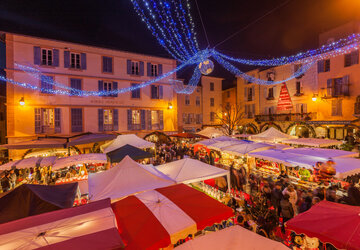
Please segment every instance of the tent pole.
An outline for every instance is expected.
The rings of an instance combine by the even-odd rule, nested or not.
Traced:
[[[230,192],[231,188],[230,185],[231,187],[230,176],[230,171],[227,175],[228,189],[229,194]]]

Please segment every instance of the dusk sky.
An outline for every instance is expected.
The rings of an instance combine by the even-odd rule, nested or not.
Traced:
[[[355,19],[360,19],[360,1],[356,0],[254,0],[250,1],[238,0],[198,0],[199,6],[210,42],[210,48],[278,6],[281,7],[248,27],[226,42],[216,48],[229,55],[251,58],[261,58],[287,55],[318,47],[318,34],[322,32]],[[49,1],[1,0],[0,5],[0,30],[37,36],[118,49],[161,56],[169,56],[163,48],[159,45],[135,12],[130,0],[75,0]],[[195,21],[199,40],[202,48],[208,47],[206,41],[196,7],[195,0],[190,0],[192,8],[192,15]],[[232,78],[216,67],[214,75]]]

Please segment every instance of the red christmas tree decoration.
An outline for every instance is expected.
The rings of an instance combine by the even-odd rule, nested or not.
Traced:
[[[289,94],[286,84],[287,83],[283,83],[281,87],[280,93],[277,106],[277,110],[279,111],[288,110],[292,110],[293,107],[290,95]]]

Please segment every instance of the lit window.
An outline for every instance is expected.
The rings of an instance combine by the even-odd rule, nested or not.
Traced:
[[[141,124],[141,114],[140,110],[133,110],[132,113],[132,124],[139,125]]]
[[[104,125],[107,125],[111,124],[112,126],[113,122],[113,110],[109,109],[104,109]]]
[[[79,69],[81,68],[80,59],[80,54],[78,53],[70,53],[70,67],[75,69]]]
[[[51,66],[53,61],[53,53],[51,49],[42,49],[41,52],[41,63],[42,65],[46,65]]]

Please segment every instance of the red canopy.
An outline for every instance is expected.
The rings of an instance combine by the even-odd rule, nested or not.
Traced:
[[[207,137],[202,135],[190,133],[180,133],[176,134],[168,135],[171,137],[187,138],[199,138],[210,139]]]
[[[113,209],[116,216],[120,234],[123,241],[128,249],[154,249],[163,248],[175,243],[180,239],[186,238],[189,234],[193,234],[204,228],[228,219],[233,216],[233,210],[203,193],[183,184],[169,186],[171,187],[160,188],[128,197],[112,204]]]
[[[315,205],[309,210],[300,214],[287,222],[286,224],[287,228],[299,234],[304,234],[310,237],[315,237],[324,243],[331,243],[337,248],[351,250],[360,249],[360,207],[340,204],[327,201],[322,201]]]

